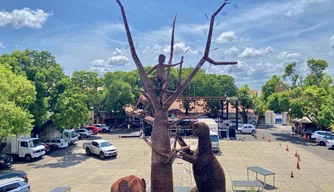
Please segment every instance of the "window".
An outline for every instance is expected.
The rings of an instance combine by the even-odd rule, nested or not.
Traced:
[[[55,140],[51,140],[51,143],[56,143],[56,141]]]
[[[40,140],[38,139],[33,139],[35,140],[30,140],[29,143],[30,147],[35,147],[39,145],[40,145]]]
[[[101,145],[99,146],[103,147],[112,146],[112,144],[108,142],[103,142],[99,144]]]
[[[98,143],[96,142],[92,142],[92,145],[96,147],[98,146]]]
[[[28,148],[28,143],[24,141],[21,141],[21,145],[19,146],[23,147]]]
[[[57,143],[61,143],[61,140],[56,140]]]
[[[15,189],[21,186],[17,183],[14,183],[6,186],[4,191],[7,192]]]
[[[219,142],[219,139],[217,135],[210,135],[211,142]]]

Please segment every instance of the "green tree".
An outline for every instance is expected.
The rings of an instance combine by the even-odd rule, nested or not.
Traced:
[[[276,92],[277,92],[277,88],[281,83],[281,79],[278,75],[274,75],[271,79],[266,82],[262,87],[262,91],[263,95],[265,101],[267,101],[268,97]]]
[[[298,74],[296,72],[296,63],[294,62],[289,64],[288,64],[285,69],[285,74],[282,76],[284,80],[289,80],[291,83],[289,87],[291,89],[293,89],[300,85],[301,85],[302,81],[302,77]]]
[[[75,92],[77,91],[66,90],[65,92],[60,95],[55,106],[54,116],[53,114],[52,116],[52,120],[53,118],[55,124],[58,128],[59,130],[63,130],[69,128],[75,128],[79,127],[80,124],[84,124],[88,122],[89,122],[89,113],[86,102],[87,100],[87,96],[81,93]]]
[[[117,122],[117,118],[118,114],[125,114],[124,107],[134,102],[134,96],[132,92],[130,84],[127,83],[122,81],[115,81],[108,87],[106,87],[106,91],[105,104],[106,111],[111,112],[115,118],[115,125]]]
[[[252,109],[253,105],[253,101],[252,96],[250,92],[250,90],[247,84],[238,89],[237,92],[238,102],[239,106],[236,106],[236,102],[231,102],[234,106],[235,108],[238,107],[239,113],[242,117],[243,119],[243,123],[247,123],[247,116],[249,109]]]
[[[328,63],[324,60],[309,59],[307,62],[307,65],[311,71],[311,73],[307,75],[307,76],[304,81],[305,86],[310,86],[314,85],[319,86],[320,83],[324,78],[326,74],[325,71],[327,69],[328,65]]]
[[[30,81],[28,81],[26,77],[22,75],[17,75],[13,73],[8,65],[0,65],[0,128],[0,138],[2,138],[12,134],[24,134],[29,133],[32,128],[33,117],[27,109],[30,104],[35,101],[36,97],[35,98],[36,93],[35,88]]]
[[[265,113],[268,109],[265,101],[264,100],[263,96],[262,95],[260,96],[253,95],[252,97],[252,101],[254,113],[256,116],[256,125],[260,124],[259,123],[260,118],[265,115]]]
[[[54,56],[50,52],[46,51],[36,51],[26,50],[22,52],[16,51],[9,55],[5,55],[1,56],[0,61],[5,64],[11,66],[12,71],[16,74],[25,74],[29,80],[33,82],[37,93],[35,102],[31,103],[29,107],[29,111],[34,117],[34,128],[39,131],[43,126],[46,121],[49,120],[50,114],[54,109],[53,108],[57,99],[57,95],[61,94],[61,92],[59,93],[58,85],[65,76],[62,68],[56,61]]]

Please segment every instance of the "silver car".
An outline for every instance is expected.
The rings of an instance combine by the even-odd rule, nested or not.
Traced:
[[[23,178],[15,177],[11,178],[9,178],[0,180],[0,192],[4,192],[2,191],[9,192],[31,192],[30,187],[31,186],[27,183],[25,181]]]

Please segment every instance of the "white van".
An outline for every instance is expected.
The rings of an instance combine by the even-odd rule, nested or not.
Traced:
[[[219,144],[219,137],[218,133],[211,131],[210,132],[210,137],[212,146],[212,150],[215,154],[216,153],[220,151]]]

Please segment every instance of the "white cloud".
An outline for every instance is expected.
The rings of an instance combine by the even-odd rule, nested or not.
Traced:
[[[287,60],[295,60],[300,58],[300,53],[290,53],[292,54],[287,54],[286,59]]]
[[[198,54],[199,52],[194,50],[189,46],[184,43],[184,42],[181,42],[174,44],[174,55],[190,54]],[[164,44],[166,45],[160,46],[161,45],[148,46],[145,48],[143,52],[146,53],[151,52],[155,54],[166,53],[164,54],[169,54],[170,52],[170,47],[172,46]]]
[[[229,31],[225,32],[221,33],[221,34],[217,39],[217,43],[223,43],[230,42],[236,40],[237,36],[236,36],[234,31]]]
[[[299,5],[293,5],[290,3],[289,3],[285,6],[287,6],[287,9],[286,16],[295,16],[304,12],[303,6]]]
[[[54,13],[47,13],[40,9],[34,10],[29,9],[31,8],[24,8],[19,10],[17,9],[13,10],[12,12],[0,11],[0,26],[4,26],[11,25],[15,28],[27,27],[36,28],[41,28],[42,26],[48,18],[48,17],[52,15]]]
[[[107,64],[113,66],[124,66],[129,65],[129,60],[126,56],[122,55],[117,55],[119,56],[113,56],[108,59]]]
[[[3,43],[0,42],[0,48],[5,48]]]
[[[283,50],[280,54],[279,52],[278,58],[284,60],[285,60],[287,55],[288,55],[288,52],[284,51]]]
[[[260,49],[258,50],[253,48],[249,48],[247,47],[240,55],[241,58],[249,59],[252,58],[260,58],[274,51],[273,50],[271,47],[268,47],[264,49]]]
[[[330,47],[333,48],[334,48],[334,37],[333,35],[330,39]]]
[[[295,16],[304,13],[305,10],[307,6],[313,3],[319,3],[317,4],[324,3],[328,3],[331,1],[329,0],[299,0],[301,1],[296,1],[293,3],[288,3],[287,2],[285,11],[286,11],[285,15],[288,16]]]
[[[106,60],[102,59],[94,60],[92,63],[91,70],[92,70],[100,74],[103,74],[112,70],[117,67],[121,67],[128,66],[130,61],[125,50],[126,49],[120,49],[116,48],[111,57],[110,57]]]
[[[224,54],[229,56],[233,56],[237,55],[238,51],[239,51],[236,46],[234,46],[224,52]]]

